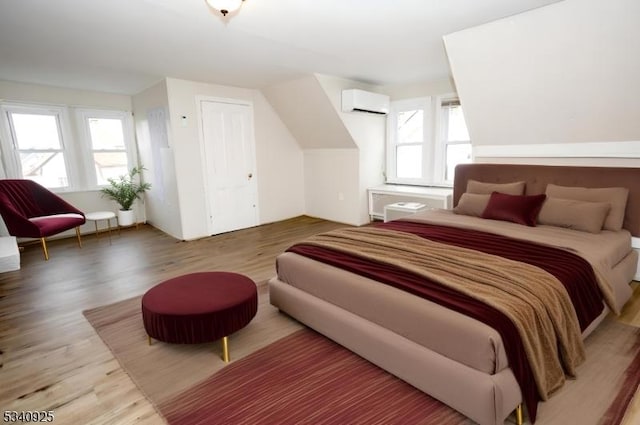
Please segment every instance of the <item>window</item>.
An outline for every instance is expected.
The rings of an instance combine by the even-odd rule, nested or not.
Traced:
[[[441,134],[440,138],[443,149],[444,156],[443,161],[445,165],[444,172],[444,181],[452,184],[453,181],[455,166],[462,163],[467,163],[471,162],[472,147],[465,120],[462,108],[458,99],[442,99],[440,102],[440,122]]]
[[[64,106],[32,105],[0,102],[0,144],[5,174],[7,178],[24,178],[33,180],[54,191],[94,190],[108,184],[107,178],[125,175],[135,162],[135,149],[131,113],[121,111],[84,109]]]
[[[9,107],[4,109],[10,133],[10,147],[6,146],[5,152],[12,151],[14,155],[4,155],[8,158],[5,162],[8,176],[33,180],[48,188],[67,188],[70,184],[68,161],[68,154],[66,150],[66,136],[63,130],[61,117],[63,113],[61,109],[53,108]]]
[[[422,184],[428,181],[430,166],[429,159],[431,155],[430,119],[431,111],[430,98],[421,98],[401,101],[392,102],[388,120],[387,159],[387,180],[396,183]]]
[[[123,112],[92,110],[79,110],[78,115],[81,119],[87,153],[85,157],[89,186],[102,186],[108,184],[108,178],[114,178],[127,173],[130,168],[132,154],[127,147],[133,145],[129,140],[127,129],[130,124],[129,115]]]
[[[419,98],[392,102],[387,124],[388,131],[386,157],[386,167],[387,183],[423,185],[452,185],[453,175],[456,164],[471,162],[471,143],[465,122],[462,108],[458,99],[451,96]]]

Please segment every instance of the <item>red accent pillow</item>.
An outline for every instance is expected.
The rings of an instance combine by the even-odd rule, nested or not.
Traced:
[[[519,224],[530,226],[535,226],[538,215],[546,198],[546,194],[534,195],[510,195],[498,192],[492,192],[488,203],[482,214],[482,218],[492,219],[513,222]]]

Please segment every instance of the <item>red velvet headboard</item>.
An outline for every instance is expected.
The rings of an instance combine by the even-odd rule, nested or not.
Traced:
[[[537,194],[545,192],[546,185],[550,183],[565,186],[594,187],[625,187],[629,189],[629,197],[627,203],[623,227],[628,230],[636,237],[640,237],[640,168],[587,167],[577,166],[556,166],[505,164],[476,164],[459,164],[455,170],[453,206],[457,205],[459,198],[465,191],[469,179],[493,183],[505,183],[519,181],[526,181],[526,194]]]

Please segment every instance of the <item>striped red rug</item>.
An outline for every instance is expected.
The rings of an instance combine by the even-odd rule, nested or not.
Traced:
[[[181,345],[157,343],[147,345],[140,310],[140,297],[85,311],[85,316],[135,383],[171,425],[194,424],[404,424],[444,425],[470,423],[458,413],[320,335],[291,320],[268,304],[268,298],[262,293],[258,315],[246,328],[233,335],[231,343],[232,363],[225,366],[218,356],[219,347],[211,344]],[[585,341],[588,360],[578,368],[578,379],[570,380],[547,401],[540,405],[536,425],[636,425],[640,394],[633,399],[640,382],[640,329],[607,319]]]
[[[630,351],[637,353],[624,373],[623,380],[616,396],[598,423],[598,425],[618,425],[624,422],[628,407],[638,391],[640,390],[640,339],[636,332],[636,339]]]
[[[171,425],[220,424],[236,425],[252,424],[361,424],[365,425],[412,424],[467,424],[471,422],[458,413],[328,339],[310,330],[303,329],[228,366],[206,380],[173,398],[157,405],[158,409]]]

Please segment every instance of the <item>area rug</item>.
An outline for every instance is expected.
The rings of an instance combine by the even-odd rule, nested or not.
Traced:
[[[226,365],[220,358],[217,344],[174,345],[157,342],[148,347],[142,325],[139,297],[84,312],[87,318],[127,372],[170,425],[190,425],[216,423],[236,424],[467,424],[471,422],[453,410],[313,331],[307,329],[279,312],[268,303],[268,294],[261,291],[258,315],[251,324],[230,338],[232,364]],[[640,330],[608,319],[586,341],[588,361],[578,369],[579,379],[570,381],[539,408],[537,425],[559,425],[574,423],[600,425],[619,425],[640,381]]]

